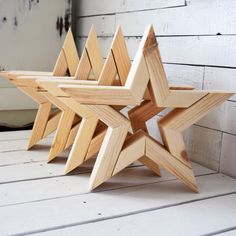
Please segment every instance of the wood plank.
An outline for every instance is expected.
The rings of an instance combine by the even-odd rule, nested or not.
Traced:
[[[132,11],[145,10],[157,8],[173,7],[180,6],[184,6],[185,4],[184,0],[137,0],[139,1],[131,0],[127,1],[119,0],[112,2],[108,0],[103,0],[99,2],[96,2],[92,0],[82,0],[80,4],[78,4],[78,10],[77,8],[78,16],[98,15],[103,14],[108,14],[120,12]]]
[[[236,140],[236,136],[225,133],[223,133],[222,147],[221,151],[220,166],[220,171],[224,173],[233,177],[236,177],[236,167],[235,169],[236,163],[236,158],[235,150]]]
[[[20,151],[27,150],[28,139],[24,139],[22,140],[16,140],[8,141],[10,140],[5,141],[1,141],[0,146],[1,144],[1,148],[0,153],[16,151],[18,150]],[[49,146],[51,142],[51,138],[47,139],[47,137],[39,142],[39,145],[47,145]]]
[[[76,27],[78,34],[78,36],[88,36],[91,25],[94,25],[96,29],[96,32],[99,37],[100,35],[107,36],[111,36],[114,34],[115,30],[114,25],[115,27],[115,16],[113,15],[108,15],[106,16],[101,16],[103,17],[98,16],[85,18],[79,18],[77,21]]]
[[[88,36],[88,30],[94,21],[95,27],[99,27],[98,36],[106,36],[114,34],[114,25],[121,25],[125,36],[142,36],[144,29],[148,24],[152,23],[157,31],[157,35],[166,36],[181,36],[186,35],[190,36],[195,35],[215,35],[218,33],[223,34],[235,34],[235,23],[232,24],[232,20],[236,9],[236,3],[232,1],[225,1],[217,0],[211,4],[206,3],[190,5],[185,7],[176,7],[165,9],[150,9],[149,11],[145,11],[131,12],[133,11],[124,12],[113,15],[90,16],[81,18],[78,18],[77,22],[78,28],[78,36]],[[131,5],[134,0],[130,1],[124,1]],[[99,10],[101,7],[105,9],[104,5],[100,4]],[[137,6],[137,1],[135,1],[134,8]],[[191,19],[191,21],[186,22],[186,19]],[[149,6],[151,6],[150,1],[149,1]],[[146,3],[143,0],[143,5]],[[98,10],[93,7],[90,8]],[[99,14],[97,13],[93,15]],[[220,13],[220,17],[218,17]]]
[[[118,14],[116,16],[116,24],[119,24],[124,30],[124,36],[141,36],[143,33],[143,31],[148,24],[152,23],[157,31],[156,34],[164,36],[183,35],[216,35],[217,33],[226,34],[236,34],[235,25],[232,25],[232,21],[236,7],[236,3],[232,1],[223,1],[217,0],[210,4],[206,4],[190,5],[185,7],[181,7],[135,12],[130,12]],[[188,21],[185,20],[192,19]]]
[[[235,81],[236,73],[236,69],[222,68],[206,67],[205,70],[204,77],[204,81],[203,88],[206,89],[215,89],[234,90],[235,92],[236,88],[236,79]],[[236,101],[236,94],[229,99],[232,101]]]
[[[233,117],[236,117],[236,109],[235,102],[228,101],[223,104],[210,113],[198,122],[197,123],[198,125],[209,128],[218,130],[232,134],[236,135],[236,119]]]
[[[96,127],[98,123],[98,119],[95,115],[95,117],[83,118],[76,136],[70,153],[66,163],[65,169],[65,173],[69,173],[70,172],[74,169],[82,164],[85,160],[86,155],[88,150],[95,131]]]
[[[68,108],[62,111],[62,115],[57,129],[54,137],[50,151],[48,157],[48,162],[52,161],[54,159],[64,150],[65,150],[66,144],[69,137],[70,132],[72,128],[76,115],[75,114],[72,110]]]
[[[202,67],[190,66],[180,65],[168,64],[164,64],[164,67],[169,84],[173,84],[177,85],[181,84],[194,86],[193,87],[196,89],[202,89],[203,83],[204,68]]]
[[[202,201],[193,202],[186,204],[173,207],[169,207],[159,210],[159,209],[132,215],[128,215],[124,217],[107,220],[93,223],[91,228],[91,224],[87,224],[63,229],[59,229],[54,231],[42,233],[38,235],[76,235],[74,234],[83,235],[91,235],[94,231],[99,235],[143,235],[147,234],[151,236],[157,235],[157,231],[158,229],[158,234],[167,236],[182,235],[215,235],[225,230],[236,227],[236,221],[234,207],[236,203],[236,194],[224,196],[211,199],[207,199]],[[222,235],[236,235],[231,233]]]
[[[32,180],[42,178],[49,178],[63,175],[64,166],[68,155],[68,153],[63,155],[61,155],[60,162],[59,160],[55,163],[46,164],[45,161],[41,162],[29,163],[5,166],[1,166],[0,168],[1,172],[0,181],[1,184],[6,183],[21,181]],[[84,169],[82,168],[76,172],[74,173],[81,173],[88,172],[88,169]]]
[[[1,152],[0,155],[0,166],[5,166],[21,164],[29,163],[34,162],[42,162],[42,161],[46,162],[47,160],[47,154],[49,149],[49,145],[47,148],[38,148],[37,151],[29,151],[21,150],[5,152]]]
[[[79,173],[76,175],[74,174],[72,175],[50,178],[45,174],[46,178],[23,181],[7,184],[0,184],[0,206],[10,205],[55,198],[68,196],[75,195],[88,194],[88,180],[94,161],[93,159],[85,164],[74,173]],[[134,186],[155,183],[172,180],[176,178],[164,170],[162,174],[162,178],[159,178],[144,166],[136,166],[125,169],[100,187],[98,191],[103,191],[121,188],[126,188]],[[196,176],[202,175],[206,175],[216,173],[211,170],[194,163],[193,165],[195,172]]]
[[[235,61],[236,61],[236,36],[221,36],[198,36],[180,37],[182,36],[174,37],[162,37],[158,38],[159,45],[162,58],[164,63],[188,64],[191,65],[207,65],[216,66],[235,67],[236,65]],[[138,47],[140,41],[140,37],[127,37],[126,40],[127,46],[131,59],[133,59]],[[104,53],[104,57],[106,57],[106,53],[111,41],[111,37],[105,37],[100,40]],[[83,44],[84,39],[82,41],[78,39],[79,43]]]
[[[112,191],[106,191],[102,193],[95,193],[68,197],[36,202],[32,203],[16,205],[0,208],[1,224],[2,226],[0,230],[2,235],[9,234],[22,234],[60,227],[75,225],[107,218],[114,217],[150,210],[156,208],[164,207],[175,204],[179,204],[190,201],[195,201],[206,198],[213,197],[217,195],[230,193],[236,191],[236,180],[221,174],[213,175],[202,176],[197,178],[201,190],[200,194],[191,193],[181,184],[177,181],[172,181],[162,182],[155,184],[144,185],[131,188],[119,189]],[[233,206],[229,207],[235,212]],[[142,200],[147,198],[147,202]],[[222,205],[227,204],[227,200]],[[200,214],[202,217],[202,210]]]
[[[46,129],[47,125],[50,115],[52,107],[52,105],[50,102],[46,102],[46,103],[39,104],[39,109],[38,109],[36,117],[34,123],[31,135],[29,139],[28,146],[27,148],[30,149],[38,142],[44,137],[44,132]]]
[[[219,131],[209,129],[197,126],[192,126],[184,132],[184,138],[187,152],[191,160],[211,169],[218,171],[220,166],[221,144],[222,146],[222,133]]]
[[[1,141],[5,141],[10,140],[8,141],[17,140],[28,139],[31,133],[31,131],[29,130],[24,130],[22,131],[14,131],[0,132],[0,143]]]

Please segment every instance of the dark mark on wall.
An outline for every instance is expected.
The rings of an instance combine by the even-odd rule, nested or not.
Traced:
[[[31,10],[32,8],[32,6],[36,6],[39,2],[39,0],[29,0],[28,3],[29,4],[28,9]]]
[[[62,36],[63,32],[63,18],[61,17],[57,17],[56,28],[59,33],[60,37]]]
[[[71,14],[70,9],[68,12],[68,8],[67,10],[64,17],[64,23],[65,31],[67,32],[68,31],[71,24],[70,20],[71,18]]]
[[[68,0],[68,7],[66,8],[64,16],[58,16],[57,19],[56,24],[56,28],[58,32],[60,37],[62,36],[64,32],[68,32],[69,29],[71,25],[71,0]]]
[[[3,17],[2,20],[3,23],[7,22],[7,18],[5,17]]]
[[[219,31],[216,35],[222,35]]]
[[[17,17],[14,17],[14,26],[17,27],[18,26],[18,22]]]

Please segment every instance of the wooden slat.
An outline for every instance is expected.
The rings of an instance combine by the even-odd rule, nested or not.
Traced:
[[[70,172],[77,167],[82,164],[85,160],[86,155],[92,138],[98,122],[98,118],[94,116],[92,117],[82,119],[78,132],[76,136],[69,156],[66,165],[65,169],[65,173],[69,173]]]
[[[236,203],[236,194],[222,196],[217,198],[194,202],[191,203],[160,210],[155,210],[125,217],[107,220],[93,223],[91,228],[91,224],[82,225],[39,234],[40,235],[49,235],[49,236],[62,234],[67,235],[71,234],[89,235],[93,234],[94,231],[99,235],[142,235],[147,234],[151,236],[155,236],[157,233],[157,221],[158,223],[158,234],[167,236],[182,235],[215,235],[219,232],[230,230],[236,228],[236,224],[234,207]],[[223,234],[219,234],[219,236],[228,235],[235,235],[236,230]],[[183,221],[186,226],[183,227]],[[133,224],[135,221],[135,227]]]
[[[15,140],[17,140],[28,139],[30,135],[31,131],[29,130],[24,130],[22,131],[16,131],[12,132],[12,131],[1,132],[0,135],[0,141]]]
[[[236,74],[236,70],[234,69],[224,68],[220,68],[206,67],[205,70],[204,77],[204,81],[203,88],[206,89],[217,89],[231,90],[235,90],[236,86],[236,79],[235,81]],[[229,99],[232,101],[236,101],[236,94]],[[224,81],[224,82],[222,81],[223,79]]]
[[[0,152],[0,167],[4,166],[8,166],[13,165],[22,164],[34,162],[42,162],[42,161],[46,162],[49,145],[46,148],[40,149],[40,146],[37,151],[38,152],[32,151],[18,150],[14,151],[14,150],[6,152]]]
[[[225,1],[217,0],[213,4],[208,4],[206,0],[204,4],[196,4],[183,7],[179,7],[167,9],[162,9],[134,12],[126,12],[119,14],[108,16],[92,16],[80,18],[77,22],[78,28],[78,36],[88,36],[88,30],[93,22],[95,22],[95,26],[98,27],[98,35],[103,36],[112,35],[114,32],[114,27],[111,26],[114,21],[118,24],[121,25],[124,30],[124,36],[142,36],[144,30],[147,24],[152,23],[157,31],[157,35],[168,36],[179,35],[177,36],[188,35],[216,35],[217,33],[226,34],[235,34],[235,22],[232,26],[232,20],[236,9],[236,5],[234,1]],[[192,20],[186,23],[186,18],[190,19]],[[136,1],[133,5],[137,6]],[[128,3],[133,1],[124,1]],[[222,18],[217,16],[220,14]],[[105,7],[101,4],[102,8]],[[91,9],[95,9],[92,6]]]
[[[235,102],[228,101],[223,104],[210,113],[198,122],[196,123],[199,125],[212,129],[220,130],[231,134],[236,135],[236,122],[234,118],[236,115]]]
[[[66,144],[69,137],[70,131],[72,127],[75,118],[75,114],[72,110],[68,109],[65,109],[62,113],[62,114],[59,125],[56,131],[52,145],[48,157],[48,162],[52,161],[52,160],[64,150],[65,150]]]
[[[92,169],[94,162],[91,160],[78,169],[73,175],[55,177],[58,172],[54,171],[49,177],[48,171],[50,171],[49,167],[43,164],[43,170],[37,180],[35,175],[33,180],[25,178],[18,182],[8,184],[0,185],[0,206],[17,204],[25,202],[35,201],[75,195],[88,194],[88,178]],[[126,188],[139,185],[149,184],[172,180],[176,178],[163,170],[162,178],[158,178],[149,170],[143,166],[133,167],[127,168],[111,179],[105,184],[99,188],[99,191],[104,191],[116,188]],[[206,175],[215,173],[215,172],[197,164],[193,164],[196,175]],[[22,173],[18,171],[19,176]],[[22,159],[20,155],[18,157]],[[22,175],[21,177],[27,177]]]
[[[202,190],[200,194],[191,194],[177,181],[168,181],[155,184],[133,187],[132,190],[128,188],[124,189],[118,189],[115,191],[93,194],[80,195],[43,201],[0,208],[0,213],[2,222],[1,235],[12,234],[26,233],[49,229],[73,224],[74,225],[85,222],[98,220],[102,218],[120,216],[130,214],[139,211],[146,211],[154,208],[158,208],[200,199],[212,197],[221,194],[227,194],[236,191],[236,180],[219,174],[217,175],[210,175],[198,177],[199,186]],[[234,207],[229,207],[234,211]],[[146,202],[142,199],[148,199]]]
[[[121,25],[124,30],[124,34],[127,36],[141,36],[146,25],[152,23],[157,31],[157,35],[166,35],[164,36],[173,35],[216,35],[218,32],[222,34],[235,34],[235,27],[231,24],[234,13],[236,9],[236,3],[233,1],[223,1],[217,0],[211,4],[207,4],[208,1],[202,2],[202,4],[196,5],[191,5],[184,7],[180,7],[168,9],[164,9],[136,12],[117,14],[116,17],[116,23]],[[190,21],[186,23],[186,19],[191,19]],[[221,16],[219,19],[219,13]]]
[[[158,38],[161,54],[164,63],[190,64],[191,65],[205,65],[218,66],[235,67],[236,65],[235,61],[236,49],[236,38],[233,36],[198,36],[180,37],[182,36],[174,37],[162,37]],[[130,37],[126,38],[127,46],[129,53],[131,59],[133,59],[138,47],[141,38]],[[105,37],[101,39],[101,45],[103,49],[104,53],[103,57],[106,57],[108,48],[111,43],[112,38]],[[85,40],[78,40],[78,46],[81,43]],[[219,45],[224,45],[224,47],[219,47]],[[211,49],[214,48],[214,50]]]
[[[80,4],[79,3],[77,11],[79,14],[79,16],[97,15],[104,14],[109,14],[119,12],[129,11],[146,10],[156,8],[174,7],[179,6],[184,6],[185,4],[184,0],[152,0],[135,0],[137,1],[132,0],[127,1],[117,0],[113,2],[111,2],[108,0],[104,0],[99,2],[95,2],[92,0],[82,0]]]
[[[0,153],[9,152],[20,150],[20,151],[27,150],[27,147],[28,139],[18,139],[14,140],[14,139],[10,141],[9,140],[3,141],[0,142],[1,147],[0,152]],[[47,138],[39,142],[40,146],[42,144],[50,145],[51,139],[52,138],[48,139]]]
[[[220,171],[224,173],[233,177],[236,177],[236,173],[235,164],[236,166],[235,150],[236,136],[224,133],[223,134],[222,147],[221,151],[220,164]]]
[[[47,103],[43,103],[39,105],[39,107],[35,120],[31,135],[29,141],[28,145],[28,149],[32,148],[34,145],[44,137],[44,132],[46,128],[47,122],[50,116],[50,115],[52,104],[48,102]]]
[[[186,149],[191,161],[194,161],[204,166],[215,170],[218,171],[220,167],[220,162],[221,162],[220,158],[221,152],[222,137],[222,133],[219,131],[206,128],[194,125],[191,128],[187,129],[184,133],[184,140],[186,145]]]

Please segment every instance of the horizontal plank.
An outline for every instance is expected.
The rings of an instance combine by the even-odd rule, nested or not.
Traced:
[[[0,110],[17,110],[32,109],[36,109],[38,106],[33,100],[16,88],[0,88]]]
[[[73,175],[50,178],[30,180],[28,181],[5,184],[0,185],[0,206],[24,203],[34,201],[40,201],[48,199],[56,198],[74,195],[84,194],[88,194],[88,182],[91,169],[93,162],[89,162],[80,169],[79,175]],[[156,178],[158,177],[144,166],[136,166],[131,168],[127,168],[123,171],[104,184],[99,188],[99,191],[105,191],[113,189],[122,188],[127,188],[133,186],[156,183],[159,182],[174,180],[175,177],[163,170],[161,178]],[[193,163],[194,172],[196,176],[210,174],[215,173],[215,171],[208,169],[197,164]]]
[[[167,77],[170,84],[174,84],[178,85],[179,84],[190,85],[194,87],[196,89],[202,89],[203,83],[203,79],[204,69],[203,67],[195,66],[178,65],[170,64],[164,64],[164,68],[166,72]]]
[[[166,63],[184,64],[193,65],[219,66],[224,67],[236,67],[236,36],[190,36],[188,37],[162,37],[158,38],[159,45],[162,58],[163,62]],[[127,46],[131,59],[133,59],[137,51],[141,38],[137,37],[126,37]],[[103,50],[103,56],[106,57],[112,41],[112,37],[103,37],[99,41]],[[80,48],[84,45],[86,38],[78,38],[77,43]]]
[[[98,30],[98,36],[112,35],[115,29],[115,25],[121,25],[123,32],[125,36],[142,36],[146,26],[151,23],[153,24],[158,36],[171,36],[176,35],[180,36],[199,35],[216,35],[219,33],[223,35],[226,34],[236,34],[236,29],[235,31],[236,23],[231,19],[234,19],[236,7],[236,1],[225,1],[217,0],[210,4],[206,3],[198,4],[193,4],[183,7],[174,7],[163,9],[133,12],[131,11],[140,9],[144,10],[146,9],[138,5],[145,5],[149,6],[149,10],[153,8],[149,3],[152,2],[154,6],[157,1],[136,1],[133,5],[134,0],[130,1],[123,1],[124,5],[128,2],[130,6],[134,6],[132,10],[125,12],[114,15],[104,16],[105,15],[79,18],[77,24],[78,25],[77,32],[78,36],[87,36],[89,27],[90,28],[93,23],[99,28],[103,25],[103,30]],[[117,8],[116,4],[120,4],[121,0],[114,4],[110,2],[103,6],[99,1],[96,5],[100,7],[90,7],[90,3],[86,3],[82,7],[90,8],[91,11],[98,10],[97,14],[101,14],[100,10],[102,7],[104,12],[109,5],[114,5],[111,7]],[[113,9],[113,12],[117,10]],[[94,0],[92,4],[94,5]]]
[[[17,140],[14,139],[10,141],[9,140],[5,141],[1,141],[0,144],[1,145],[0,152],[1,153],[16,151],[26,151],[27,149],[28,139],[21,139]],[[42,148],[46,148],[46,149],[50,147],[52,141],[51,137],[49,138],[45,138],[37,143],[39,144],[32,150],[36,150],[36,149],[41,147]]]
[[[0,132],[0,143],[1,145],[1,141],[5,141],[22,140],[26,140],[24,139],[28,140],[30,136],[32,131],[30,130],[22,130],[18,131],[12,131]],[[49,135],[48,134],[47,138],[52,138],[54,135],[54,133],[53,133]],[[1,148],[0,150],[1,152]]]
[[[221,143],[222,145],[222,132],[201,127],[197,126],[194,125],[185,131],[184,136],[188,155],[191,160],[211,169],[218,171],[220,167]]]
[[[235,92],[236,94],[236,69],[222,68],[206,67],[205,70],[204,77],[204,81],[203,88],[206,89],[218,89],[231,90]],[[231,97],[230,100],[235,101],[236,101],[236,95],[235,95]]]
[[[0,183],[7,183],[19,181],[23,181],[42,178],[47,178],[52,177],[59,176],[63,175],[64,172],[63,172],[65,164],[65,160],[63,160],[59,163],[60,162],[48,164],[44,161],[42,162],[19,164],[15,165],[3,166],[0,167],[1,174],[0,179]]]
[[[227,194],[236,191],[236,180],[221,174],[209,175],[197,177],[198,182],[201,190],[200,194],[190,193],[183,184],[176,180],[146,185],[139,186],[131,188],[119,189],[112,191],[107,191],[100,193],[94,193],[50,200],[17,205],[8,206],[0,208],[1,224],[0,232],[2,235],[11,234],[23,234],[45,230],[54,229],[57,227],[62,227],[84,223],[106,218],[116,217],[129,214],[133,214],[142,211],[152,210],[156,208],[165,207],[175,204],[179,204],[190,201],[194,201],[215,196],[221,194]]]
[[[236,103],[231,101],[227,101],[213,111],[207,115],[197,123],[198,125],[218,130],[235,135],[236,133],[236,119],[235,121],[236,113]]]
[[[170,35],[216,35],[217,33],[226,34],[236,34],[235,25],[231,23],[235,16],[236,2],[230,1],[221,1],[217,0],[212,4],[205,4],[191,5],[184,7],[171,8],[165,9],[153,10],[141,12],[132,12],[117,14],[116,17],[116,23],[122,26],[123,32],[125,36],[139,36],[143,35],[144,30],[147,25],[151,23],[153,24],[157,35],[167,36]]]
[[[106,0],[95,1],[91,0],[81,0],[77,6],[77,16],[86,16],[93,15],[108,14],[120,12],[132,11],[145,10],[157,8],[174,7],[181,6],[185,6],[185,1],[183,0],[118,0],[114,1]]]
[[[235,152],[236,140],[236,136],[225,133],[223,135],[222,145],[221,158],[221,166],[220,171],[226,174],[231,176],[236,177],[236,156]]]
[[[47,157],[49,150],[49,146],[45,147],[47,148],[41,148],[40,150],[34,151],[27,151],[23,150],[19,151],[19,150],[14,151],[2,152],[0,154],[0,167],[2,166],[6,166],[13,165],[29,163],[36,162],[40,162],[44,161],[45,162],[47,161]]]
[[[48,236],[57,235],[91,235],[95,232],[99,235],[148,235],[152,236],[159,235],[171,236],[178,235],[212,235],[220,231],[234,227],[236,227],[236,221],[234,207],[236,203],[236,194],[223,196],[212,199],[208,199],[201,201],[194,202],[169,208],[158,210],[127,216],[120,218],[111,219],[104,221],[96,222],[92,224],[88,224],[42,233],[38,235],[50,235]]]
[[[4,132],[0,132],[0,141],[6,141],[10,140],[8,141],[17,140],[28,139],[30,137],[31,131],[29,130],[24,130],[22,131],[18,131]]]
[[[79,36],[87,36],[89,33],[91,26],[94,25],[96,30],[97,35],[110,36],[114,35],[115,17],[114,15],[108,15],[106,16],[99,16],[84,18],[79,18],[77,21],[76,28]]]

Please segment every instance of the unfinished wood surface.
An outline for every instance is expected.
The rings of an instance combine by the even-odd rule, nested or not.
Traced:
[[[59,110],[56,111],[50,114],[50,118],[47,123],[44,133],[44,138],[45,138],[56,130],[58,124],[60,119],[61,119],[62,112]]]
[[[103,122],[109,126],[105,136],[94,166],[90,179],[90,188],[93,189],[111,177],[112,173],[120,151],[126,138],[128,132],[129,126],[129,122],[121,115],[114,111],[111,107],[107,106],[98,106],[92,105],[88,107],[95,112],[99,109],[99,117]]]
[[[74,38],[70,27],[68,31],[63,45],[62,50],[65,56],[65,63],[67,66],[66,70],[69,69],[68,70],[70,75],[73,76],[75,75],[79,62],[79,57],[77,52],[77,48],[75,44]],[[53,75],[57,76],[61,76],[66,74],[66,71],[63,73],[63,72],[56,74]],[[57,67],[56,65],[55,68]],[[63,66],[62,64],[61,66]]]
[[[147,88],[149,77],[145,62],[142,53],[142,47],[148,35],[148,31],[144,36],[140,45],[139,49],[132,65],[131,69],[129,71],[130,64],[129,59],[123,38],[123,37],[119,27],[114,39],[112,48],[111,49],[113,53],[108,56],[113,56],[113,60],[107,59],[103,72],[107,75],[106,71],[106,67],[109,68],[111,63],[115,62],[120,81],[123,86],[104,86],[100,85],[99,87],[95,86],[75,85],[69,85],[63,84],[58,86],[65,92],[81,103],[92,104],[120,105],[138,105],[142,100],[145,92]],[[101,74],[102,81],[104,79]],[[125,82],[125,78],[127,81]]]
[[[231,93],[222,91],[222,92],[215,93],[213,92],[204,97],[188,108],[182,109],[176,109],[171,112],[159,121],[159,125],[163,141],[168,149],[173,155],[184,163],[188,162],[189,158],[187,154],[183,137],[181,132],[193,124],[204,116],[212,110],[217,106],[227,100],[233,94]]]
[[[68,109],[62,111],[62,115],[60,120],[59,123],[59,128],[57,128],[55,136],[48,156],[48,160],[49,162],[51,161],[59,154],[65,149],[67,140],[68,140],[71,128],[69,130],[67,126],[72,127],[75,118],[75,114],[72,110]]]
[[[95,116],[91,116],[93,117],[83,118],[80,124],[80,126],[74,141],[74,145],[73,145],[65,167],[65,174],[69,173],[77,167],[81,165],[85,160],[86,155],[88,151],[90,143],[93,137],[98,121],[97,117]]]
[[[130,161],[127,156],[130,156],[130,150],[134,151],[135,142],[131,142],[132,149],[126,148],[124,152],[120,153],[128,131],[124,120],[113,109],[108,106],[99,106],[91,105],[87,107],[95,112],[103,122],[108,125],[108,130],[102,145],[90,179],[90,185],[91,189],[96,187],[108,179],[113,175],[132,162],[133,158],[137,160],[146,156],[145,149],[141,149],[141,154],[138,152],[133,154]],[[125,86],[131,90],[132,95],[138,96],[137,97],[141,103],[141,99],[144,95],[149,79],[149,75],[143,55],[143,47],[148,51],[146,44],[155,37],[152,27],[148,26],[143,38],[128,77]],[[179,170],[175,170],[179,165],[171,163],[168,167],[168,163],[164,163],[163,167],[166,164],[166,168],[182,180],[194,191],[198,191],[192,170],[180,164]],[[166,89],[169,94],[169,86],[166,78],[161,78],[156,81],[163,81],[166,85]],[[147,161],[148,165],[154,164],[156,160],[151,155],[151,160]],[[160,59],[156,66],[163,68]],[[154,40],[154,49],[157,53],[157,46]],[[102,101],[93,100],[94,105]],[[116,138],[120,142],[117,148]],[[112,101],[108,100],[109,104],[113,106]],[[88,103],[89,98],[86,96],[86,103]],[[96,91],[96,87],[93,85],[93,91]],[[117,160],[119,160],[117,170],[116,169]],[[112,87],[104,86],[107,90]],[[121,132],[123,128],[126,128],[122,134]],[[126,106],[131,104],[126,101]],[[156,89],[153,84],[152,90]],[[102,87],[101,86],[97,88],[97,90]],[[161,99],[165,100],[165,96]],[[82,90],[85,87],[81,87]],[[173,160],[173,157],[169,158]],[[68,93],[65,89],[63,90]],[[103,96],[102,100],[104,100]]]
[[[58,84],[48,84],[46,80],[46,86],[43,80],[41,79],[40,85],[50,93],[44,93],[51,103],[52,103],[62,110],[62,116],[58,124],[54,140],[48,156],[48,161],[51,161],[59,155],[63,151],[68,147],[68,145],[73,143],[72,139],[76,137],[75,132],[76,131],[72,132],[75,119],[77,115],[68,105],[63,102],[64,100],[57,97],[54,91]],[[81,76],[83,80],[88,80],[91,69],[95,75],[95,79],[98,79],[102,69],[103,61],[101,52],[96,34],[95,28],[92,26],[81,58],[76,71],[74,77],[69,77],[79,81]],[[73,148],[72,153],[77,156],[78,154],[78,146],[76,142],[74,146],[77,146],[77,149]],[[68,166],[66,169],[66,173],[72,170],[72,167],[70,166],[68,171]],[[56,80],[54,76],[49,80]],[[85,145],[85,150],[87,150],[85,142],[81,145]],[[77,167],[74,162],[73,169]],[[86,154],[82,152],[81,156]],[[83,114],[79,113],[78,115],[80,116]],[[71,57],[73,55],[67,55]],[[74,135],[70,135],[71,132]],[[82,129],[82,126],[79,127]],[[69,50],[69,48],[66,49]],[[87,76],[87,78],[84,77]]]
[[[43,103],[39,105],[39,109],[36,117],[32,131],[31,137],[30,137],[28,145],[28,149],[30,149],[40,140],[44,137],[44,132],[50,115],[51,107],[51,103],[47,102],[48,103]]]

